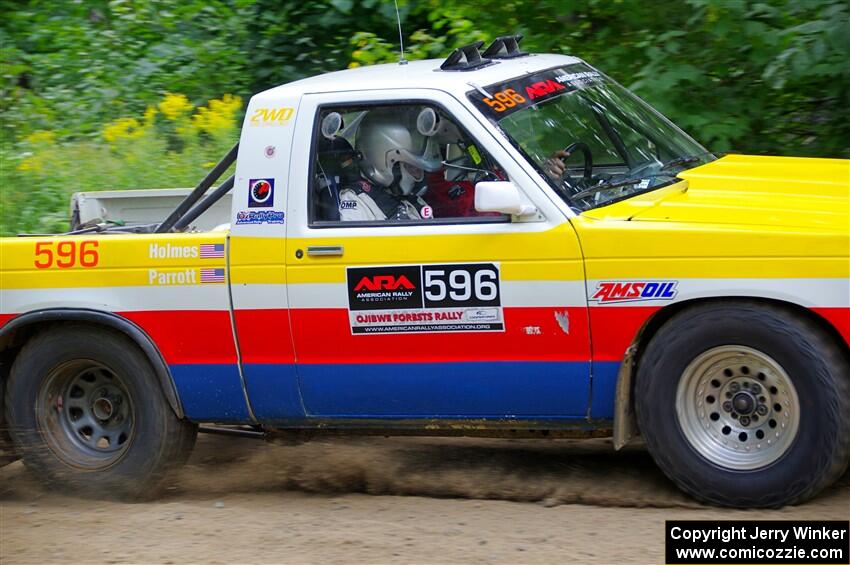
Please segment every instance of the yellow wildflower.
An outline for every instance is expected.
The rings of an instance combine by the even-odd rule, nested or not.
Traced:
[[[153,124],[156,114],[158,113],[156,108],[153,106],[148,106],[145,111],[144,115],[144,119],[145,127],[149,127]]]
[[[144,130],[136,119],[132,118],[120,118],[106,125],[103,131],[104,138],[111,143],[123,139],[130,139],[139,137],[144,134]]]
[[[37,155],[30,155],[22,160],[17,167],[17,170],[23,172],[37,172],[42,170],[42,162],[41,158]]]
[[[25,141],[31,144],[37,144],[48,143],[54,141],[56,136],[54,132],[41,130],[34,132],[25,138]]]
[[[168,120],[176,120],[191,110],[193,106],[185,95],[181,94],[177,94],[167,93],[162,102],[158,104],[159,109]]]
[[[221,99],[214,99],[209,101],[206,107],[199,107],[192,118],[194,124],[197,129],[212,134],[219,132],[231,130],[235,125],[235,117],[238,111],[241,109],[242,103],[240,98],[226,93]]]

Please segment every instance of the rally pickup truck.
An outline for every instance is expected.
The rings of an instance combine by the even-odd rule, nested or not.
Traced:
[[[514,438],[609,437],[618,449],[638,436],[670,480],[702,502],[738,507],[775,507],[807,500],[842,476],[850,457],[850,166],[847,160],[713,154],[616,82],[576,57],[522,52],[515,36],[458,48],[448,58],[352,69],[298,81],[257,94],[249,102],[239,143],[167,217],[99,220],[75,215],[73,232],[56,236],[22,236],[0,240],[0,344],[5,426],[14,452],[41,478],[85,492],[133,497],[150,495],[168,471],[186,460],[199,430],[312,437],[325,433],[488,436]],[[231,210],[222,223],[204,221],[204,213],[229,192]],[[235,174],[213,187],[235,161]]]

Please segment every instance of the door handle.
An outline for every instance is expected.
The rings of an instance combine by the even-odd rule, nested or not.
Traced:
[[[343,256],[343,246],[339,245],[340,246],[307,246],[307,254],[310,256]]]

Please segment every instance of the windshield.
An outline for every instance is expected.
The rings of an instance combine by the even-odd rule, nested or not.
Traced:
[[[472,91],[468,95],[473,104],[495,123],[514,145],[520,149],[541,175],[573,208],[582,211],[677,182],[676,173],[712,160],[715,156],[626,89],[584,64],[575,64],[528,75]]]

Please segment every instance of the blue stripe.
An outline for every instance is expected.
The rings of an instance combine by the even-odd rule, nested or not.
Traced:
[[[296,370],[292,364],[245,364],[244,371],[249,397],[259,421],[294,420],[305,418],[304,405],[310,416],[329,418],[448,418],[576,419],[586,417],[591,384],[589,362],[456,362],[452,363],[391,364],[336,364],[302,365]],[[249,418],[236,365],[197,364],[170,366],[178,393],[188,418],[195,421],[248,422]],[[614,397],[619,362],[603,362],[593,364],[593,398],[592,417],[609,420],[613,415]]]
[[[169,365],[178,394],[187,418],[194,421],[233,423],[250,422],[250,417],[245,403],[237,364],[194,364],[178,365]]]
[[[250,401],[255,414],[259,421],[297,419],[305,416],[298,388],[295,366],[291,364],[248,364],[242,366]]]
[[[592,407],[591,416],[596,419],[613,419],[617,378],[621,362],[594,362],[592,368]]]
[[[528,419],[585,417],[589,398],[590,362],[475,362],[353,365],[326,364],[298,366],[302,394],[308,415],[324,417],[433,418],[458,418],[483,417]]]

